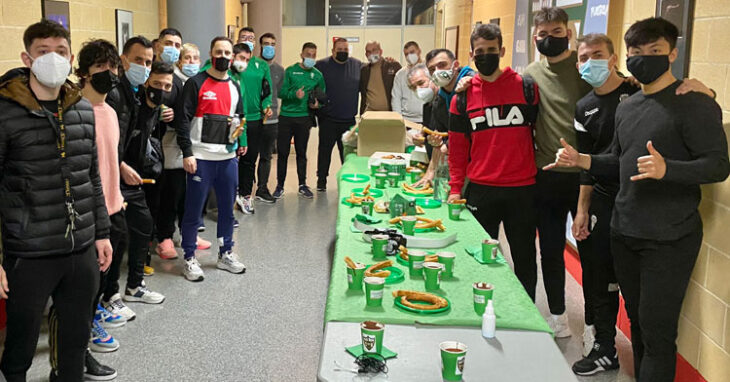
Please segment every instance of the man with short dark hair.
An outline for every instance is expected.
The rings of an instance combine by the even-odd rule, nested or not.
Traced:
[[[384,59],[381,44],[377,41],[369,41],[365,46],[365,52],[368,63],[364,65],[361,70],[359,87],[361,96],[360,111],[360,115],[366,111],[391,111],[391,99],[393,86],[396,73],[401,69],[400,63],[391,59]]]
[[[110,224],[99,174],[92,105],[82,97],[79,87],[67,80],[73,60],[69,32],[59,24],[43,19],[25,29],[23,37],[25,51],[20,54],[25,67],[11,70],[0,78],[0,187],[3,196],[0,211],[4,259],[0,273],[0,298],[7,298],[7,332],[0,367],[2,374],[10,382],[25,381],[35,353],[43,312],[50,297],[57,313],[58,353],[56,378],[65,381],[82,381],[95,295],[99,286],[99,270],[106,271],[112,259],[112,248],[109,238]]]
[[[414,41],[409,41],[404,45],[403,52],[407,65],[398,70],[395,76],[391,94],[391,102],[392,110],[402,115],[404,119],[412,122],[419,123],[423,123],[423,103],[409,87],[407,76],[408,70],[414,66],[422,62],[420,46]]]
[[[262,121],[272,115],[271,104],[272,104],[271,75],[268,63],[259,57],[254,55],[254,42],[247,40],[243,42],[250,50],[250,56],[245,70],[239,72],[234,65],[233,77],[244,91],[244,106],[246,118],[246,130],[248,146],[248,152],[239,160],[239,177],[238,194],[236,198],[236,202],[244,214],[250,214],[254,213],[253,197],[265,203],[274,203],[276,199],[269,193],[266,184],[259,180],[255,196],[253,192],[253,185],[256,178],[256,164],[260,154],[264,155],[272,148],[268,141],[264,143],[265,127]],[[255,38],[253,31],[242,31],[241,36]]]
[[[615,136],[609,153],[598,155],[580,154],[563,139],[554,164],[545,167],[579,167],[598,177],[619,181],[619,186],[611,221],[611,245],[616,273],[631,324],[635,377],[641,381],[672,382],[675,377],[678,319],[689,280],[699,252],[703,234],[701,217],[698,211],[701,195],[700,185],[724,181],[730,173],[727,142],[719,105],[706,95],[697,93],[677,94],[682,82],[672,76],[671,66],[679,54],[676,45],[679,32],[673,24],[661,18],[649,18],[634,23],[623,36],[628,50],[627,68],[641,84],[642,90],[620,103],[615,114]]]
[[[264,126],[262,138],[262,147],[259,158],[257,173],[257,193],[261,193],[265,203],[270,200],[267,195],[271,195],[268,186],[271,168],[272,155],[275,149],[278,134],[279,116],[279,93],[284,77],[284,67],[274,60],[276,53],[277,39],[273,33],[264,33],[259,39],[261,50],[261,57],[269,64],[271,79],[271,107],[270,105],[271,114],[268,118],[264,118]]]
[[[535,177],[534,152],[532,136],[539,99],[538,89],[533,82],[525,79],[508,67],[500,70],[499,63],[505,52],[500,27],[494,24],[482,24],[476,26],[470,38],[471,50],[470,55],[478,70],[478,75],[472,78],[469,89],[453,98],[450,109],[451,116],[449,128],[449,164],[451,192],[447,201],[451,202],[465,197],[469,208],[492,239],[499,236],[499,224],[503,223],[506,236],[510,246],[515,273],[530,297],[534,300],[537,277],[537,266],[535,256],[535,214],[534,207]],[[464,189],[465,177],[469,179],[469,185]]]
[[[344,38],[334,38],[331,56],[318,60],[315,66],[322,74],[326,85],[326,91],[328,102],[318,113],[319,131],[319,139],[317,169],[317,190],[322,193],[326,190],[332,154],[335,145],[337,146],[341,162],[344,162],[343,146],[341,136],[355,124],[355,116],[357,112],[359,85],[362,64],[358,59],[349,56],[349,42]]]
[[[210,46],[211,67],[186,81],[183,92],[183,103],[177,113],[180,117],[184,168],[187,173],[187,188],[182,226],[182,243],[185,259],[183,274],[188,281],[202,281],[205,275],[195,255],[197,234],[203,208],[211,187],[215,190],[218,209],[218,219],[217,234],[219,245],[217,268],[236,274],[244,273],[246,269],[233,251],[233,208],[237,183],[237,157],[246,153],[243,126],[243,102],[239,85],[228,76],[233,56],[233,45],[231,39],[220,36],[213,39]]]
[[[277,187],[273,196],[280,199],[283,195],[292,137],[295,145],[298,181],[298,193],[302,198],[312,199],[313,195],[306,183],[307,159],[307,148],[310,130],[313,125],[313,112],[320,107],[320,100],[324,101],[326,96],[326,86],[321,72],[315,68],[317,47],[314,43],[308,42],[303,45],[301,55],[301,61],[293,64],[286,69],[280,95],[282,102],[280,122],[278,134],[277,181]]]

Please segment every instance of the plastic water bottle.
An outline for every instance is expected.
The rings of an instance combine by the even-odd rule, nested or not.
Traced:
[[[493,304],[493,300],[489,299],[488,303],[484,313],[482,317],[482,334],[484,338],[494,338],[496,331],[496,316],[494,310]]]

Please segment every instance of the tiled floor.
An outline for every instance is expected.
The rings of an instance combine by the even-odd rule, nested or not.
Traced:
[[[181,260],[169,261],[152,258],[156,274],[147,280],[149,287],[168,296],[163,305],[130,305],[138,314],[138,318],[124,327],[110,331],[122,345],[115,353],[95,355],[101,361],[118,369],[120,382],[173,381],[311,381],[316,378],[323,325],[323,315],[334,243],[334,224],[337,206],[336,184],[332,176],[328,193],[317,193],[314,200],[301,199],[296,194],[296,172],[292,153],[289,163],[289,178],[285,198],[274,205],[257,204],[254,216],[237,215],[241,224],[236,234],[236,249],[248,267],[246,274],[235,275],[215,269],[215,256],[213,251],[202,251],[200,259],[207,276],[203,283],[190,283],[181,276]],[[569,364],[579,359],[581,350],[583,302],[581,288],[569,275],[566,290],[567,304],[573,337],[556,341]],[[619,334],[618,343],[622,366],[621,370],[579,380],[597,382],[625,382],[634,380],[626,374],[632,368],[629,343]],[[47,337],[44,329],[29,377],[29,381],[45,381],[49,371]],[[309,155],[310,186],[314,184],[317,132],[313,130]],[[544,289],[538,289],[538,307],[547,316]],[[209,220],[203,238],[214,239],[215,223]]]

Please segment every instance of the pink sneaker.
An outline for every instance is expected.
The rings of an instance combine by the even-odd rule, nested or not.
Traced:
[[[198,236],[197,239],[197,249],[200,250],[206,250],[210,248],[211,246],[211,242],[205,240]]]
[[[174,244],[172,240],[168,238],[159,243],[156,248],[156,251],[160,258],[168,260],[173,259],[177,259],[178,255],[174,247]]]

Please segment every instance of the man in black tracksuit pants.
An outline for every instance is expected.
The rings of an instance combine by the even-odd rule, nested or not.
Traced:
[[[2,242],[5,256],[0,276],[0,298],[7,298],[7,335],[0,370],[8,381],[25,381],[27,371],[31,366],[39,335],[43,311],[49,298],[53,299],[58,315],[58,381],[80,381],[83,377],[85,356],[89,337],[93,302],[99,286],[99,270],[106,270],[111,260],[111,245],[109,241],[109,224],[97,163],[93,110],[91,104],[81,97],[80,89],[65,79],[71,68],[70,34],[60,24],[43,20],[28,27],[24,33],[25,49],[21,56],[26,68],[13,69],[0,78],[0,170],[0,219],[2,223]]]
[[[650,18],[634,23],[624,36],[628,51],[627,69],[642,83],[642,90],[620,103],[615,116],[615,136],[610,153],[601,155],[580,154],[564,141],[554,166],[575,166],[585,169],[598,178],[618,179],[620,183],[611,222],[611,245],[616,273],[631,324],[635,374],[640,382],[672,382],[675,376],[678,321],[683,300],[702,240],[702,223],[698,208],[701,197],[700,184],[724,181],[730,173],[730,163],[720,107],[709,97],[701,93],[676,94],[681,83],[671,74],[671,64],[678,56],[676,45],[678,30],[672,23],[660,18]]]

